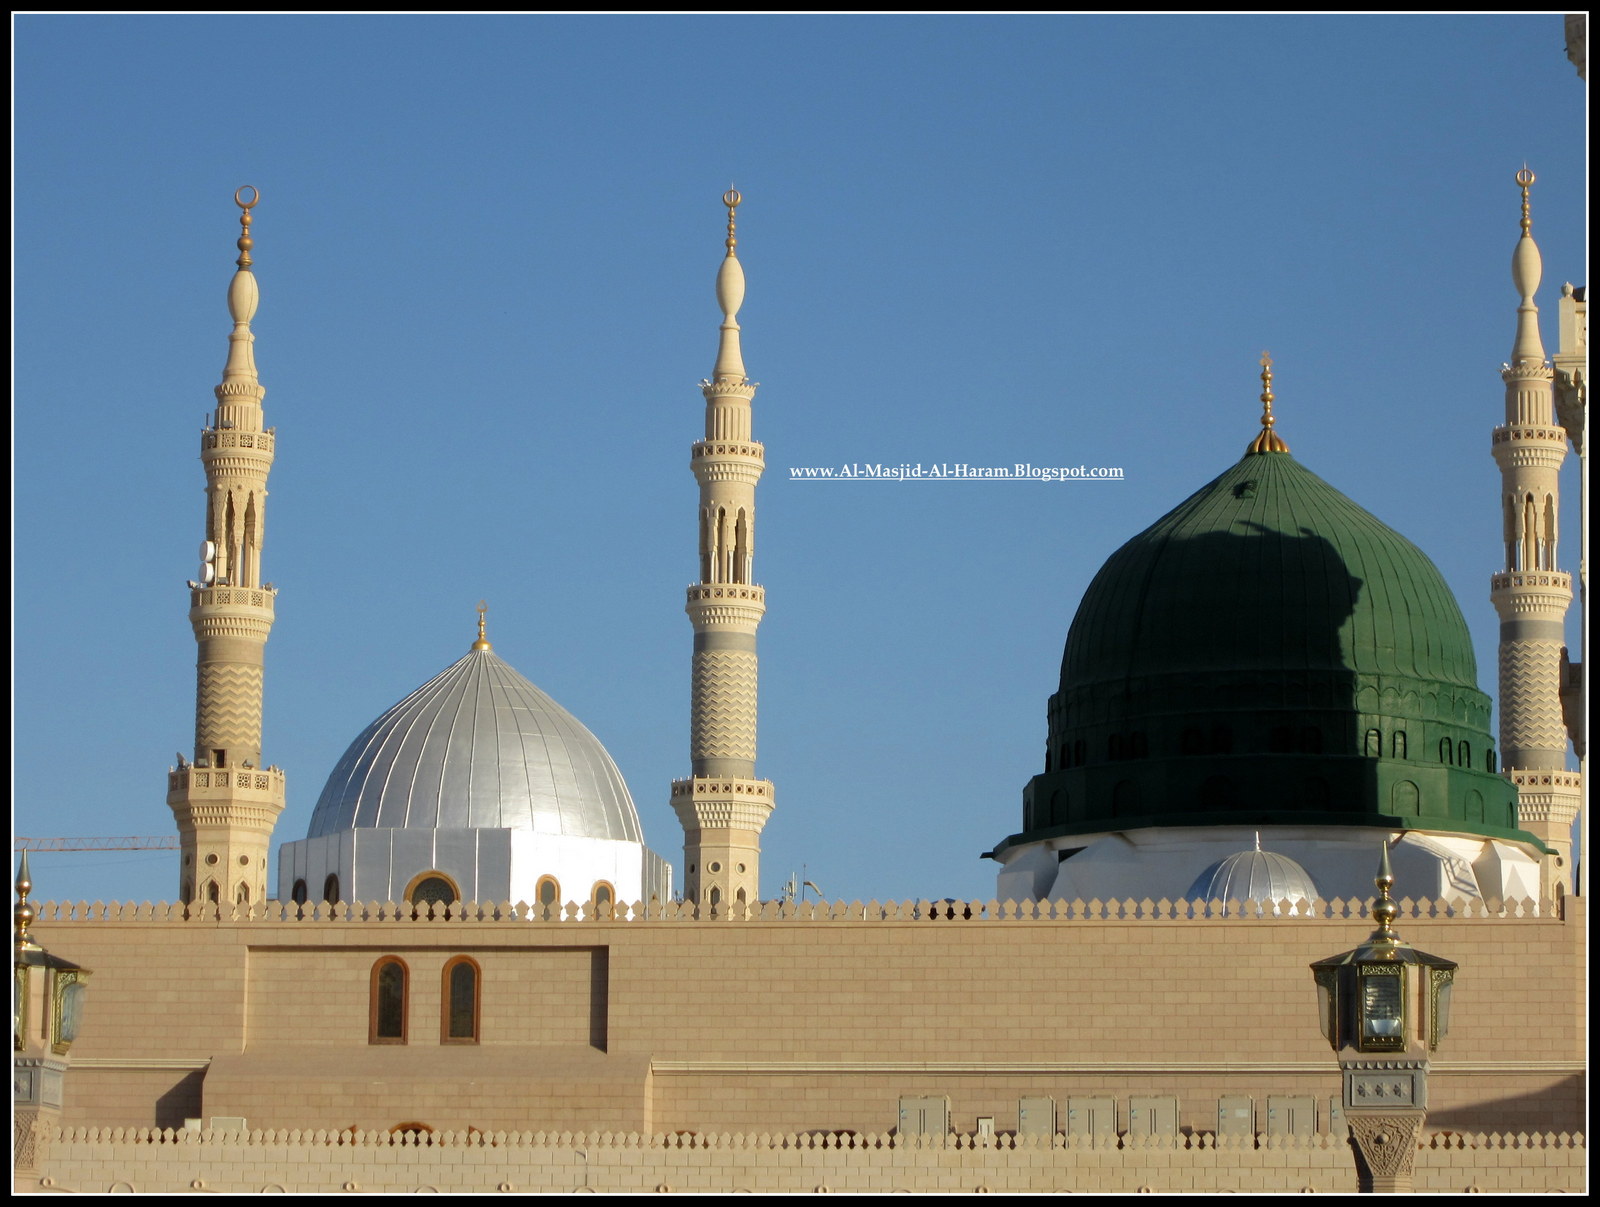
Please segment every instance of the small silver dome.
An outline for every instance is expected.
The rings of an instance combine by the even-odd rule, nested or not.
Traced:
[[[1201,900],[1277,903],[1287,900],[1292,904],[1301,900],[1312,901],[1319,897],[1315,882],[1302,866],[1287,856],[1261,850],[1259,845],[1254,849],[1235,853],[1211,865],[1194,881],[1187,895],[1188,900]]]
[[[513,829],[568,836],[643,842],[639,818],[622,776],[601,743],[567,711],[487,649],[475,649],[382,714],[348,748],[323,788],[308,830],[308,839],[355,829]]]

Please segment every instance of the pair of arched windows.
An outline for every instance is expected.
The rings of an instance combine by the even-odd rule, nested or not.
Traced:
[[[325,903],[332,904],[338,903],[340,899],[339,881],[337,874],[330,874],[325,878],[323,890],[323,899]],[[307,882],[303,879],[297,879],[292,886],[291,898],[294,903],[301,905],[307,904],[309,896]]]
[[[555,877],[547,875],[538,880],[536,888],[537,903],[539,907],[559,909],[562,903],[561,885]],[[598,909],[608,909],[615,904],[616,898],[614,886],[605,881],[598,881],[592,886],[588,902]]]
[[[409,1042],[411,972],[406,962],[398,956],[384,956],[375,963],[371,972],[369,1018],[369,1044],[405,1044]],[[482,974],[476,961],[465,955],[452,958],[444,965],[441,977],[440,1044],[470,1044],[479,1042]]]

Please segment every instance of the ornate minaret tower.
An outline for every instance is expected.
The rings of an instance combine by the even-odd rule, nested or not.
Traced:
[[[691,778],[672,783],[672,802],[685,832],[684,896],[710,910],[759,899],[759,836],[773,807],[773,784],[755,777],[757,710],[756,631],[764,613],[764,590],[752,582],[755,486],[764,468],[764,446],[751,440],[751,403],[757,386],[746,377],[736,316],[744,297],[745,279],[735,252],[735,210],[742,196],[731,188],[722,199],[728,210],[727,250],[715,283],[722,315],[719,352],[711,380],[701,382],[706,404],[705,438],[692,446],[691,467],[700,486],[699,527],[700,581],[688,588],[686,609],[694,628],[691,718]]]
[[[267,479],[274,455],[275,432],[263,426],[264,389],[257,379],[250,323],[259,301],[251,266],[250,210],[260,198],[252,185],[237,190],[235,200],[242,210],[238,265],[227,296],[234,327],[222,381],[215,389],[217,407],[201,439],[207,502],[200,582],[190,582],[190,620],[198,645],[194,758],[169,773],[168,803],[174,813],[182,843],[181,900],[253,905],[265,899],[270,837],[286,798],[283,772],[261,764],[261,733],[264,649],[274,618],[275,588],[260,581]]]
[[[1581,776],[1566,769],[1568,736],[1562,710],[1565,614],[1572,599],[1571,576],[1558,569],[1559,471],[1566,454],[1566,434],[1553,413],[1552,372],[1541,341],[1535,297],[1543,270],[1540,254],[1532,237],[1528,194],[1535,175],[1525,168],[1515,177],[1522,192],[1521,235],[1512,260],[1513,283],[1521,298],[1514,352],[1501,374],[1506,384],[1506,421],[1493,432],[1493,454],[1502,474],[1502,505],[1505,569],[1493,576],[1491,596],[1501,621],[1499,668],[1500,753],[1505,773],[1519,788],[1519,824],[1556,851],[1559,866],[1547,869],[1547,889],[1571,879],[1571,829],[1581,804]]]

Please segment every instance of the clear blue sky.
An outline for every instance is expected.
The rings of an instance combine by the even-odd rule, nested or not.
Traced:
[[[1455,589],[1477,638],[1481,686],[1493,693],[1495,620],[1486,589],[1499,560],[1496,471],[1488,452],[1514,327],[1515,168],[1533,165],[1547,346],[1554,347],[1557,290],[1586,271],[1584,89],[1563,56],[1559,15],[1496,17],[18,17],[15,46],[15,825],[20,834],[170,834],[164,771],[192,742],[194,646],[185,615],[204,509],[197,437],[224,359],[237,185],[256,184],[257,355],[279,439],[263,567],[282,592],[268,654],[265,754],[290,777],[277,842],[302,836],[325,775],[368,720],[467,650],[483,596],[497,652],[593,728],[625,772],[653,847],[681,861],[668,781],[686,773],[690,639],[682,588],[695,575],[695,484],[686,464],[715,350],[722,190],[737,182],[748,299],[741,317],[769,470],[758,494],[757,578],[766,585],[759,770],[776,782],[778,808],[765,834],[764,891],[801,869],[831,897],[990,896],[995,866],[977,856],[1020,825],[1020,790],[1041,765],[1047,703],[1076,601],[1110,552],[1237,458],[1256,429],[1259,351],[1277,358],[1280,429],[1302,461],[1432,554]],[[1122,483],[800,484],[788,467],[875,461],[1120,465]],[[38,897],[166,899],[176,892],[176,854],[37,857]],[[1561,561],[1577,570],[1577,514],[1570,508]]]

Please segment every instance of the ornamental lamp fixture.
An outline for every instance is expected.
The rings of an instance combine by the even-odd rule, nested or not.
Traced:
[[[1377,928],[1362,946],[1311,965],[1318,993],[1319,1016],[1322,1033],[1336,1052],[1383,1053],[1409,1053],[1422,1055],[1434,1051],[1447,1033],[1453,980],[1458,964],[1415,949],[1396,934],[1392,925],[1399,911],[1389,895],[1394,883],[1385,843],[1375,884],[1379,892],[1371,910]]]
[[[1358,948],[1312,964],[1322,1033],[1338,1056],[1343,1082],[1342,1102],[1357,1153],[1360,1189],[1365,1192],[1409,1192],[1417,1140],[1425,1114],[1429,1057],[1447,1032],[1455,963],[1414,949],[1392,929],[1399,910],[1389,895],[1394,883],[1386,842],[1382,849],[1372,913],[1378,929]]]

